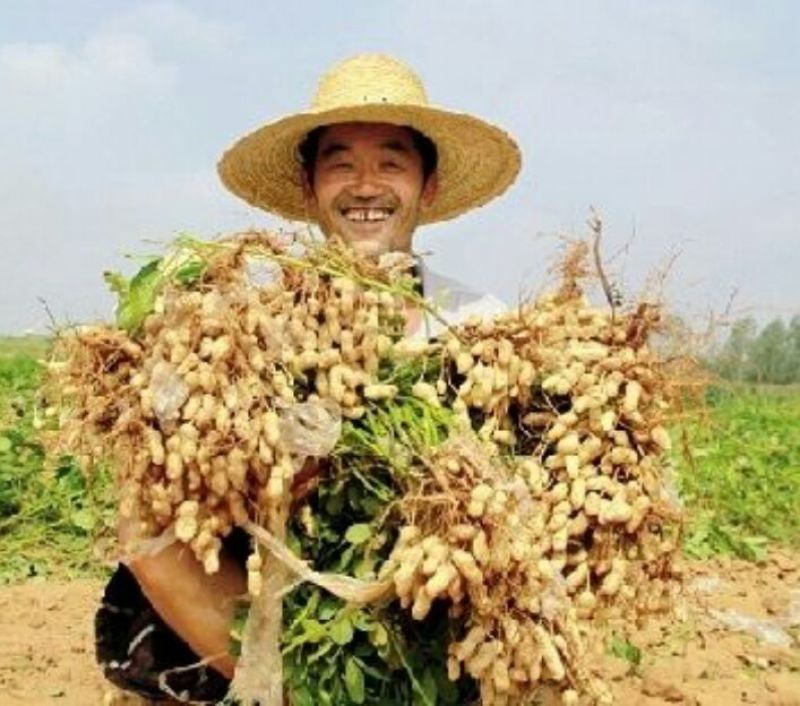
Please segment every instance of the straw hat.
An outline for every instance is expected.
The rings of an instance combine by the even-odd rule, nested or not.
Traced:
[[[292,220],[311,221],[304,202],[298,147],[308,132],[319,126],[345,122],[378,122],[410,126],[430,138],[438,149],[438,193],[432,204],[420,213],[420,223],[430,223],[452,218],[468,210],[482,205],[503,192],[515,179],[521,164],[520,151],[513,139],[501,129],[472,116],[431,106],[421,80],[402,62],[386,55],[360,55],[336,65],[322,77],[310,109],[267,124],[239,139],[223,156],[218,165],[219,174],[226,187],[250,204]]]

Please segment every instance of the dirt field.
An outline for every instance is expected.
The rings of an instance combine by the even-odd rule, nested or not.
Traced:
[[[599,668],[611,682],[619,704],[626,706],[653,706],[675,702],[703,706],[732,706],[736,704],[800,706],[800,554],[772,552],[768,560],[758,565],[734,560],[718,560],[689,564],[685,596],[675,618],[656,620],[630,639],[642,652],[641,664],[605,655]],[[97,581],[77,581],[69,583],[28,583],[0,588],[0,705],[42,704],[91,706],[95,704],[141,704],[138,700],[128,699],[105,684],[93,661],[92,616],[102,588]],[[722,623],[742,622],[748,617],[760,620],[761,638]]]

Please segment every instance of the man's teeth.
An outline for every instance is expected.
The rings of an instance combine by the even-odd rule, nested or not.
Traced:
[[[369,222],[385,220],[392,215],[392,210],[383,208],[352,208],[343,210],[343,214],[348,220],[355,221],[369,221]]]

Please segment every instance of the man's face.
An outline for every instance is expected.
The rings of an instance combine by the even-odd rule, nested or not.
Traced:
[[[423,180],[422,158],[414,144],[411,131],[405,127],[380,123],[343,123],[325,127],[320,136],[313,172],[313,185],[306,178],[305,189],[308,206],[326,237],[337,235],[363,255],[374,257],[389,251],[410,251],[413,232],[417,224],[421,207],[432,203],[436,190],[435,173]]]

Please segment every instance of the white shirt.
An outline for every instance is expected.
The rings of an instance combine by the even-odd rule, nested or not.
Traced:
[[[430,270],[425,264],[421,262],[420,269],[424,296],[438,311],[449,325],[458,325],[473,315],[484,317],[494,316],[508,309],[507,305],[495,296],[475,291],[453,279],[444,276]],[[430,338],[437,335],[445,328],[443,324],[426,312],[419,328],[412,334],[411,339]]]

